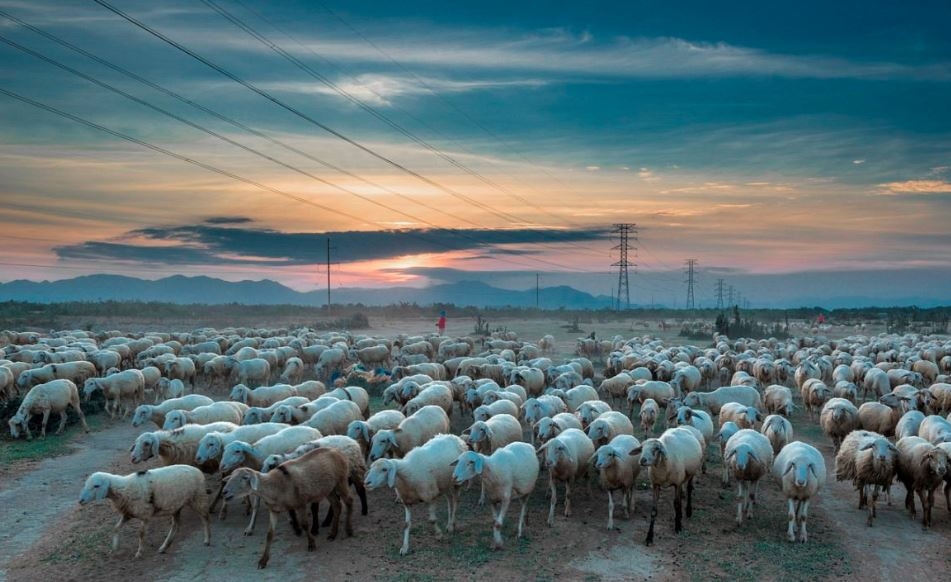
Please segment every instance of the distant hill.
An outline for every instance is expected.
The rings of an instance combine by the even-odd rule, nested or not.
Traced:
[[[211,304],[225,304],[229,303],[266,305],[283,304],[318,306],[326,303],[326,290],[299,292],[271,280],[230,282],[204,276],[188,277],[177,275],[153,281],[114,275],[88,275],[65,280],[39,282],[20,280],[0,284],[0,300],[30,301],[44,303],[75,301],[151,301],[184,304],[200,303]],[[449,303],[461,306],[490,307],[534,307],[536,303],[536,290],[517,291],[497,288],[474,280],[422,288],[400,287],[382,289],[360,288],[332,289],[333,303],[361,303],[367,305],[385,305],[403,302],[427,305],[438,303]],[[564,308],[580,309],[594,309],[611,306],[611,298],[603,296],[596,297],[568,286],[540,288],[538,296],[539,307],[550,309]]]

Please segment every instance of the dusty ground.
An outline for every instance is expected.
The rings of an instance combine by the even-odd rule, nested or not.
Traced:
[[[424,508],[415,508],[410,557],[398,556],[403,513],[389,490],[369,492],[370,515],[354,513],[355,537],[328,541],[321,535],[316,552],[306,553],[304,540],[293,536],[282,517],[272,552],[271,565],[261,573],[263,580],[424,580],[469,579],[681,580],[950,579],[951,557],[943,550],[951,539],[951,518],[942,497],[936,505],[934,530],[926,532],[904,512],[902,486],[894,486],[895,505],[882,505],[874,528],[865,527],[865,513],[856,509],[856,495],[850,485],[830,482],[810,511],[810,542],[804,546],[785,542],[785,506],[774,481],[764,482],[754,518],[738,528],[734,523],[733,490],[720,489],[716,456],[711,449],[709,474],[701,478],[694,497],[694,514],[681,535],[674,535],[671,491],[662,496],[654,547],[643,546],[650,509],[650,494],[642,485],[635,495],[635,508],[629,521],[618,508],[615,531],[606,530],[606,494],[592,484],[590,496],[585,485],[578,486],[571,518],[558,517],[554,528],[547,528],[547,476],[542,476],[530,502],[526,540],[513,539],[517,508],[511,508],[504,529],[505,550],[490,551],[491,521],[488,508],[477,507],[478,488],[463,492],[459,514],[460,530],[437,540],[427,523]],[[70,454],[39,462],[21,463],[0,472],[0,580],[100,580],[106,578],[170,580],[229,580],[254,575],[266,525],[265,518],[250,538],[241,535],[247,519],[236,507],[225,521],[213,521],[211,547],[202,546],[198,519],[186,513],[181,532],[167,555],[156,554],[169,524],[163,520],[151,523],[143,559],[133,561],[136,524],[124,526],[118,552],[110,552],[111,529],[116,519],[108,503],[80,507],[75,503],[86,475],[98,469],[122,474],[141,468],[128,462],[128,448],[139,431],[124,423],[103,421],[98,432],[49,438],[73,438],[75,445]],[[799,438],[818,445],[832,468],[831,445],[803,415],[793,417]],[[373,333],[428,331],[428,322],[379,323]],[[643,335],[622,325],[598,327],[598,336]],[[522,327],[509,326],[526,338],[545,334],[543,321]],[[567,352],[578,334],[558,330],[557,323],[547,322]],[[457,432],[469,424],[457,416],[453,428]],[[439,504],[440,521],[445,519],[445,505]],[[449,333],[465,333],[461,326]]]

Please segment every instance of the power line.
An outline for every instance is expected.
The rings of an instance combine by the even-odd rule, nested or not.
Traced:
[[[718,278],[716,288],[716,309],[722,311],[724,308],[724,278]]]

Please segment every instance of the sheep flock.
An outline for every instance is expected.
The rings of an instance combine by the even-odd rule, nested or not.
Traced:
[[[403,524],[398,537],[373,536],[400,556],[412,555],[421,526],[411,516],[424,511],[436,538],[454,535],[460,527],[474,533],[469,542],[509,552],[521,537],[530,541],[574,527],[577,499],[594,499],[603,510],[596,521],[613,533],[616,521],[628,521],[638,543],[662,546],[704,515],[693,515],[698,500],[736,508],[720,528],[741,528],[765,515],[781,516],[787,530],[776,529],[774,538],[795,543],[824,543],[808,527],[809,514],[835,479],[855,489],[854,527],[875,527],[878,513],[904,510],[927,530],[949,527],[951,513],[951,339],[917,334],[751,340],[715,335],[702,347],[669,343],[650,336],[582,341],[560,352],[552,335],[527,341],[508,331],[487,337],[381,336],[307,330],[228,328],[175,333],[55,332],[44,334],[0,331],[0,404],[18,398],[23,403],[9,421],[11,437],[34,439],[31,422],[43,439],[59,438],[68,411],[88,430],[78,399],[104,398],[109,415],[142,431],[128,446],[134,471],[122,476],[97,471],[75,485],[81,505],[108,500],[119,517],[108,560],[166,551],[192,522],[182,522],[182,512],[197,514],[207,552],[215,552],[216,521],[249,519],[243,533],[263,540],[257,568],[274,567],[285,547],[332,553],[333,541],[315,541],[320,526],[329,527],[330,539],[362,534],[353,527],[368,515]],[[170,521],[170,530],[158,550],[142,543],[151,518]],[[45,434],[49,415],[61,416],[58,435]],[[472,503],[474,518],[460,524],[459,506]],[[136,541],[122,526],[132,518],[140,522]],[[771,490],[783,503],[763,504],[762,491]],[[633,508],[649,508],[649,520],[639,524]],[[266,525],[256,526],[257,516],[267,513]],[[891,500],[904,492],[904,508]],[[504,520],[513,501],[516,515]]]

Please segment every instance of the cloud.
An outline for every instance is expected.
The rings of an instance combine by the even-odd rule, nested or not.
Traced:
[[[365,103],[375,106],[389,106],[397,98],[410,96],[432,94],[456,93],[517,88],[531,88],[544,86],[550,82],[540,79],[495,79],[462,81],[435,77],[415,77],[369,73],[335,80],[333,84],[341,91]],[[295,93],[328,95],[347,99],[333,88],[317,81],[311,82],[276,82],[258,83],[261,87],[268,90]]]
[[[286,266],[321,264],[326,261],[326,244],[328,237],[332,243],[331,261],[347,262],[388,259],[408,255],[455,252],[476,252],[480,254],[531,255],[535,250],[516,246],[567,243],[604,239],[608,234],[605,229],[553,230],[529,229],[482,229],[464,230],[442,229],[414,229],[312,233],[308,232],[290,233],[270,229],[240,228],[228,225],[249,222],[243,217],[218,217],[219,222],[206,221],[197,225],[148,227],[130,231],[113,241],[90,241],[53,248],[59,259],[154,262],[170,265],[203,264]]]
[[[865,160],[863,159],[857,159],[852,161],[852,163],[855,165],[860,165],[865,163]]]
[[[235,224],[244,224],[252,222],[254,221],[248,217],[232,216],[220,216],[208,218],[203,222],[206,224],[218,225]]]
[[[601,169],[600,166],[594,165],[590,165],[585,167],[585,169],[589,171],[598,171]]]
[[[880,185],[890,193],[899,194],[907,193],[916,194],[935,194],[951,193],[951,183],[943,180],[907,180],[905,181],[885,183]]]

